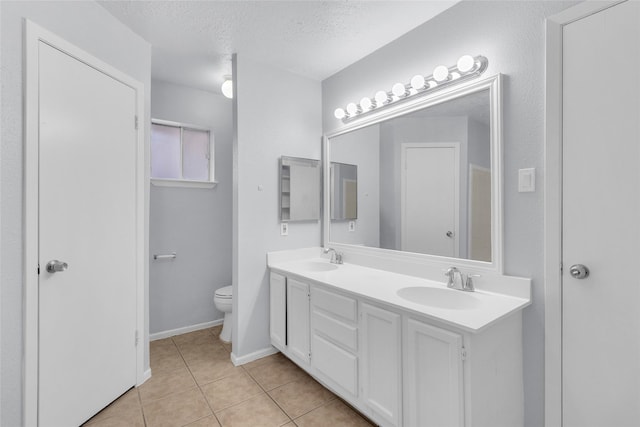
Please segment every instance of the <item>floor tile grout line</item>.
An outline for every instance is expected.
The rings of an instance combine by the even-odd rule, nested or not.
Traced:
[[[223,426],[220,420],[215,413],[215,412],[211,406],[211,404],[207,398],[200,385],[195,377],[195,376],[191,370],[191,368],[184,357],[180,348],[174,341],[174,343],[178,349],[179,352],[187,368],[197,387],[214,417],[220,426]],[[213,332],[209,331],[211,336],[213,337]],[[205,418],[204,416],[200,419]]]
[[[293,422],[293,419],[286,411],[269,393],[265,391],[265,393],[283,413],[288,417],[289,421],[289,422]]]

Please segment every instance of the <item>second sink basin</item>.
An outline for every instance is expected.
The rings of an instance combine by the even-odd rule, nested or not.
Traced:
[[[315,272],[322,272],[331,271],[337,269],[338,267],[337,265],[329,263],[328,261],[305,261],[297,264],[300,268],[308,271]]]
[[[471,293],[444,288],[426,287],[408,287],[397,290],[397,295],[408,301],[436,308],[440,308],[454,310],[471,309],[477,307],[479,303],[478,298]]]

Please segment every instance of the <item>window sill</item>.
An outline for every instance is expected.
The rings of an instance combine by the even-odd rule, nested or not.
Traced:
[[[164,187],[170,187],[193,188],[213,188],[217,185],[218,181],[193,181],[183,180],[167,179],[151,178],[151,184],[155,186]]]

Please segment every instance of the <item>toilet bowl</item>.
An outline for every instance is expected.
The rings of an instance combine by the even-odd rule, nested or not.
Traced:
[[[224,313],[223,327],[220,335],[220,339],[226,342],[230,342],[232,338],[233,321],[232,318],[232,286],[226,286],[216,290],[214,298],[214,304],[218,310]]]

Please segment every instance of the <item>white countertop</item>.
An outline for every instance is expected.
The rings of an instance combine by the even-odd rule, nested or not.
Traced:
[[[330,287],[422,316],[427,317],[466,331],[476,333],[511,314],[529,305],[531,300],[502,294],[478,290],[474,292],[466,292],[448,289],[444,282],[438,282],[417,277],[346,263],[330,271],[314,271],[308,267],[310,263],[330,264],[327,258],[317,257],[293,260],[269,259],[268,268],[286,275],[294,275],[307,281]],[[399,290],[408,287],[427,287],[438,288],[446,291],[464,293],[460,297],[468,301],[472,299],[473,307],[464,309],[436,307],[413,302],[398,295]]]

